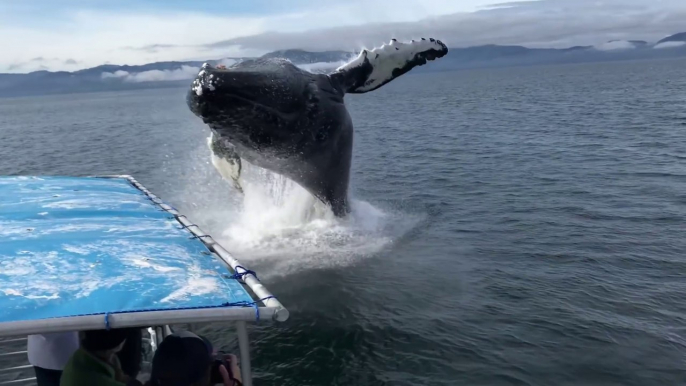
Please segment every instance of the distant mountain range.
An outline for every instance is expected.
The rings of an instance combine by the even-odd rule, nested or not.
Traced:
[[[686,32],[681,32],[683,33],[678,33],[665,38],[657,42],[658,45],[662,43],[671,42],[686,42]]]
[[[306,64],[330,62],[348,61],[354,54],[350,52],[340,51],[311,52],[298,49],[291,49],[289,50],[285,50],[275,51],[262,56],[264,58],[285,58],[296,64]]]
[[[614,40],[595,46],[579,46],[562,49],[539,49],[516,46],[489,45],[463,48],[451,48],[447,56],[427,66],[421,67],[412,72],[431,72],[463,69],[592,62],[686,57],[686,31],[665,38],[654,44],[636,40]],[[137,66],[104,65],[73,72],[59,72],[39,71],[26,74],[0,74],[0,97],[4,97],[135,89],[185,86],[196,75],[203,62],[199,61],[181,62],[160,62]],[[341,51],[311,52],[296,49],[271,52],[263,56],[268,58],[283,57],[302,68],[314,72],[329,72],[354,57],[356,53]],[[250,58],[225,58],[218,60],[208,60],[209,64],[230,64]]]

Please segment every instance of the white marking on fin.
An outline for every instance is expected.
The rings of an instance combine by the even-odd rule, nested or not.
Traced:
[[[214,136],[213,132],[208,139],[207,144],[211,151],[211,163],[219,173],[223,179],[232,182],[234,186],[238,191],[242,192],[243,190],[241,186],[239,181],[241,173],[241,168],[239,164],[229,162],[225,159],[214,154],[212,150],[212,144]]]
[[[345,72],[352,71],[356,68],[365,66],[367,62],[372,66],[372,71],[363,84],[347,92],[364,92],[371,91],[382,86],[415,66],[424,64],[427,60],[431,60],[444,56],[448,51],[447,47],[440,40],[430,39],[413,40],[407,43],[399,42],[393,38],[388,44],[384,44],[380,47],[369,50],[363,50],[355,59],[338,68],[335,72]],[[406,70],[399,74],[393,75],[396,70]]]

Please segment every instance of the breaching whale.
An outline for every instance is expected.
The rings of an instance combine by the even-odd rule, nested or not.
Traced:
[[[390,43],[371,50],[362,50],[357,57],[329,74],[316,74],[300,69],[286,59],[260,59],[243,61],[229,68],[213,67],[205,63],[188,91],[187,102],[190,110],[211,128],[210,146],[214,165],[225,179],[232,180],[240,190],[239,178],[244,161],[284,176],[297,183],[330,207],[336,216],[344,216],[349,212],[348,195],[353,139],[353,124],[344,103],[345,93],[363,93],[375,90],[418,66],[447,54],[448,49],[440,40],[424,39],[403,43],[393,39]]]

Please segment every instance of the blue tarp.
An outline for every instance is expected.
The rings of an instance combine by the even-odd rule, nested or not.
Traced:
[[[0,322],[33,320],[58,317],[127,312],[215,307],[222,306],[244,306],[254,301],[243,287],[206,247],[200,239],[196,238],[169,213],[164,211],[125,178],[15,177],[0,177]]]

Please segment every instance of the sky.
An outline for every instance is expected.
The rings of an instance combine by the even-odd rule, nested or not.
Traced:
[[[278,49],[298,48],[312,50],[356,50],[378,46],[393,37],[400,39],[432,37],[442,40],[452,47],[486,44],[517,44],[533,47],[567,47],[575,45],[602,45],[610,40],[637,39],[653,42],[673,33],[686,31],[686,0],[546,0],[500,3],[496,0],[151,0],[0,0],[0,72],[23,73],[42,69],[71,71],[103,64],[142,64],[159,61],[182,60],[201,60],[260,55]]]

